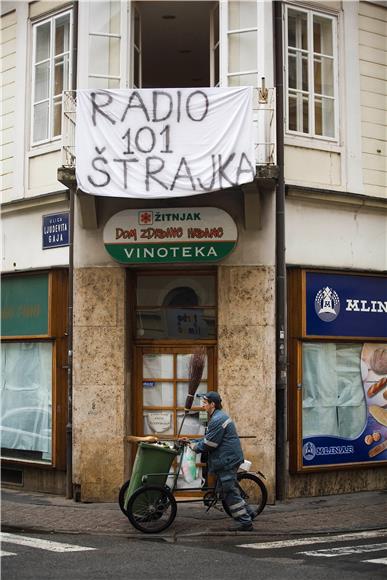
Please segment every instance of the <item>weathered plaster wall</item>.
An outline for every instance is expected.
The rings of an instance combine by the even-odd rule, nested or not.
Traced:
[[[124,479],[125,391],[125,270],[118,268],[81,268],[74,271],[74,412],[73,420],[74,428],[74,483],[81,486],[81,501],[112,501],[116,499],[118,490]]]
[[[225,409],[234,418],[240,435],[254,435],[256,439],[242,439],[246,459],[252,460],[252,469],[262,471],[267,478],[269,493],[269,502],[274,500],[275,472],[275,307],[275,272],[273,267],[254,267],[220,266],[218,270],[219,301],[218,362],[218,383]]]

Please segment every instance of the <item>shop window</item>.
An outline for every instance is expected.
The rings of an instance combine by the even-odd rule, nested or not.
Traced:
[[[13,462],[24,461],[38,462],[63,469],[65,462],[66,381],[67,375],[65,366],[67,346],[66,331],[67,309],[67,271],[58,270],[50,273],[7,275],[2,278],[1,314],[2,322],[1,378],[0,386],[2,403],[0,418],[1,444],[1,455],[4,460]]]
[[[289,133],[296,133],[307,136],[337,140],[337,50],[336,46],[337,32],[337,18],[332,16],[304,9],[285,6],[285,46],[286,94],[286,128]]]
[[[32,25],[33,46],[32,51],[32,83],[31,144],[35,145],[51,141],[60,137],[61,133],[62,105],[62,95],[63,91],[71,90],[72,58],[72,12],[68,11],[56,15]]]
[[[387,341],[386,329],[387,305],[386,299],[387,278],[383,276],[370,276],[344,273],[290,269],[288,276],[289,346],[289,416],[290,468],[293,473],[305,471],[382,464],[387,461]]]
[[[52,383],[52,344],[37,342],[17,342],[2,344],[2,370],[1,393],[2,400],[1,423],[2,454],[9,457],[16,456],[25,459],[34,459],[51,462],[52,456],[52,395],[51,391]]]
[[[214,339],[216,335],[216,316],[215,277],[207,275],[184,276],[148,275],[137,276],[137,289],[136,330],[137,338],[168,339],[186,339],[193,340]]]
[[[353,344],[329,343],[303,343],[302,348],[302,359],[303,363],[302,376],[302,423],[303,437],[326,435],[352,439],[358,437],[364,428],[366,420],[366,405],[361,373],[361,345]]]

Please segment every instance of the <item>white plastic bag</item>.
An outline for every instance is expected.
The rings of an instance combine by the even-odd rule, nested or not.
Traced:
[[[192,483],[197,477],[196,458],[196,454],[191,448],[187,446],[184,451],[182,462],[182,466],[181,468],[184,480],[188,483]]]

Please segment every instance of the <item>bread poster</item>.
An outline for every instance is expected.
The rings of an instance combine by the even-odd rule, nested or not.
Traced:
[[[368,448],[368,454],[371,459],[387,459],[387,344],[376,344],[366,343],[363,347],[361,357],[361,371],[368,411],[367,424],[362,436],[365,444]]]

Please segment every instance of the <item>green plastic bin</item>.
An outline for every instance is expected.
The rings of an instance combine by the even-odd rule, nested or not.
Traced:
[[[139,443],[130,481],[128,488],[125,495],[124,506],[126,510],[129,499],[136,490],[143,485],[142,478],[148,474],[161,474],[159,475],[153,475],[147,479],[146,483],[150,485],[158,485],[163,486],[166,481],[173,461],[179,453],[179,452],[169,447],[155,444],[142,443]]]

